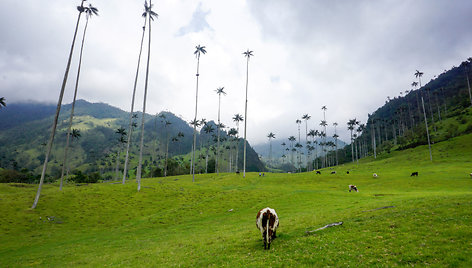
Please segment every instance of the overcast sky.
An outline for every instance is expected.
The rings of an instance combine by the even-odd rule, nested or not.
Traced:
[[[251,143],[265,142],[268,132],[274,132],[278,139],[298,135],[295,121],[306,113],[310,115],[309,128],[320,129],[319,123],[323,116],[321,106],[327,106],[328,136],[333,134],[332,123],[337,121],[342,140],[349,141],[346,123],[349,119],[356,118],[365,123],[368,115],[384,104],[387,96],[398,96],[400,91],[409,90],[416,68],[424,72],[424,82],[472,56],[472,0],[375,0],[344,1],[298,0],[262,0],[240,1],[204,0],[166,0],[153,2],[153,10],[160,15],[152,24],[152,37],[150,75],[146,112],[153,114],[163,110],[171,111],[189,122],[194,117],[196,59],[193,53],[196,45],[206,46],[207,54],[201,56],[198,118],[217,119],[218,97],[214,90],[223,86],[228,95],[222,97],[221,119],[225,125],[233,127],[232,117],[237,113],[244,114],[244,104],[246,76],[246,60],[241,53],[249,49],[254,52],[249,64],[248,138]],[[0,97],[6,97],[7,103],[32,100],[53,103],[57,102],[78,12],[75,7],[80,1],[50,0],[46,2],[35,0],[3,0],[0,12]],[[105,102],[129,112],[143,19],[142,15],[144,0],[89,0],[99,11],[99,16],[90,18],[86,40],[78,98],[94,102]],[[78,38],[64,101],[69,104],[72,100],[81,34]],[[136,108],[142,110],[145,65],[143,65],[138,86]],[[85,20],[79,25],[82,32]]]

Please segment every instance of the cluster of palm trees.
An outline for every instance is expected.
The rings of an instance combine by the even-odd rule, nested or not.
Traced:
[[[328,124],[326,118],[327,106],[322,106],[321,109],[323,112],[323,120],[320,121],[321,130],[309,129],[308,122],[312,117],[308,114],[303,114],[301,118],[295,120],[298,132],[298,139],[294,136],[289,136],[287,140],[281,143],[283,150],[281,158],[284,164],[287,157],[289,161],[299,172],[303,169],[309,171],[339,164],[338,163],[337,153],[338,147],[338,138],[336,126],[338,125],[335,121],[333,124],[334,128],[334,132],[333,136],[334,142],[331,140],[327,140],[327,128]],[[274,166],[272,155],[272,149],[271,140],[276,137],[271,131],[267,136],[269,139],[269,159],[268,164]],[[301,135],[301,128],[302,120],[305,120],[305,140],[302,142]],[[330,152],[335,152],[332,157]]]
[[[434,89],[422,85],[423,72],[416,70],[414,73],[415,80],[411,84],[411,89],[400,92],[399,100],[403,100],[392,113],[391,119],[387,120],[375,115],[370,116],[368,123],[370,128],[364,127],[369,133],[358,138],[365,149],[361,155],[367,156],[369,144],[376,159],[379,146],[386,147],[389,143],[396,145],[400,138],[408,138],[415,137],[419,140],[421,135],[428,144],[430,161],[433,160],[431,148],[431,135],[430,131],[437,132],[436,123],[443,120],[447,113],[447,105],[444,87],[438,87]],[[465,74],[465,78],[468,92],[468,100],[472,107],[472,96],[469,77],[472,63],[472,58],[468,58],[459,68],[462,68]],[[386,104],[394,100],[388,95]],[[366,141],[370,138],[370,142]]]

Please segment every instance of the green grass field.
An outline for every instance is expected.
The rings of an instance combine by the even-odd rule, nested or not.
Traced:
[[[190,176],[144,179],[141,192],[136,192],[136,183],[130,180],[126,185],[109,183],[93,184],[79,186],[67,185],[61,193],[57,184],[45,185],[38,207],[34,210],[30,210],[37,185],[0,184],[0,267],[31,266],[121,266],[125,267],[202,266],[254,267],[279,266],[402,266],[420,265],[472,267],[472,180],[469,174],[472,170],[472,134],[433,145],[433,164],[429,160],[427,146],[384,155],[375,161],[369,159],[335,168],[337,174],[329,174],[331,170],[322,170],[322,175],[316,175],[312,172],[297,174],[266,173],[265,178],[250,172],[244,180],[240,174],[198,175],[194,184]],[[267,206],[276,209],[280,219],[280,226],[270,250],[264,250],[261,236],[255,225],[256,211]],[[342,225],[307,234],[306,232],[340,220]],[[348,192],[348,184],[356,184],[360,192]],[[419,171],[419,177],[409,177],[412,171]],[[371,176],[375,172],[378,178]]]

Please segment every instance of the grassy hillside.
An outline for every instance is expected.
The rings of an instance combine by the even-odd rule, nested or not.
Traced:
[[[99,172],[102,178],[107,179],[115,177],[116,156],[120,146],[118,142],[119,136],[115,131],[122,126],[128,131],[129,119],[129,113],[104,103],[92,103],[82,100],[77,100],[74,119],[72,128],[80,130],[81,138],[73,141],[68,161],[71,172],[78,170],[88,174]],[[45,146],[49,137],[55,106],[51,105],[30,103],[9,105],[0,115],[0,122],[5,121],[5,127],[0,128],[0,167],[18,171],[25,170],[35,175],[40,174],[45,156]],[[164,169],[166,146],[166,140],[169,140],[169,157],[176,158],[188,158],[193,144],[193,129],[181,118],[169,112],[162,112],[157,116],[145,115],[145,127],[143,161],[145,175],[157,167]],[[57,179],[61,174],[66,137],[69,121],[71,105],[64,105],[60,116],[53,148],[49,160],[47,174],[49,180]],[[134,129],[130,152],[130,167],[129,177],[134,178],[138,160],[140,129],[141,115],[138,111],[137,118],[133,120],[137,127]],[[252,171],[264,170],[264,166],[248,142],[247,163],[247,170]],[[170,174],[179,174],[188,173],[190,162],[180,163]],[[197,133],[197,144],[206,143],[208,134]],[[124,165],[124,152],[120,158],[120,171]],[[242,148],[239,152],[239,165],[242,169]],[[180,133],[184,135],[179,137],[177,142],[171,141]],[[227,166],[229,159],[223,159],[221,164]],[[220,136],[227,138],[227,133],[223,132]],[[229,143],[222,143],[223,150]],[[165,120],[172,124],[166,126]],[[210,145],[217,143],[212,141]]]
[[[472,170],[472,133],[433,145],[434,162],[430,162],[427,146],[384,154],[374,162],[369,158],[362,159],[358,166],[349,164],[336,168],[337,174],[330,175],[331,170],[322,170],[322,176],[311,173],[289,174],[268,174],[260,178],[257,173],[249,173],[246,179],[233,174],[212,175],[198,175],[194,184],[190,176],[144,179],[142,192],[137,193],[135,181],[124,185],[108,183],[78,186],[69,184],[60,193],[57,184],[45,185],[38,207],[34,211],[30,209],[36,189],[36,185],[0,184],[0,266],[124,266],[156,267],[169,266],[301,266],[389,266],[400,265],[471,266],[472,224],[472,180],[469,175]],[[280,218],[280,226],[270,251],[264,251],[261,236],[255,225],[255,217],[258,210],[267,206],[275,208]],[[308,234],[306,232],[340,220],[343,225]],[[347,191],[348,184],[356,184],[361,192],[356,193]],[[409,177],[412,171],[419,171],[419,177]],[[373,172],[379,174],[378,178],[371,177]]]

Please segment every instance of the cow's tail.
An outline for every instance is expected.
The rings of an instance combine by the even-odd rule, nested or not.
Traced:
[[[267,213],[267,217],[266,228],[266,241],[268,244],[270,240],[269,239],[269,225],[271,213]]]

